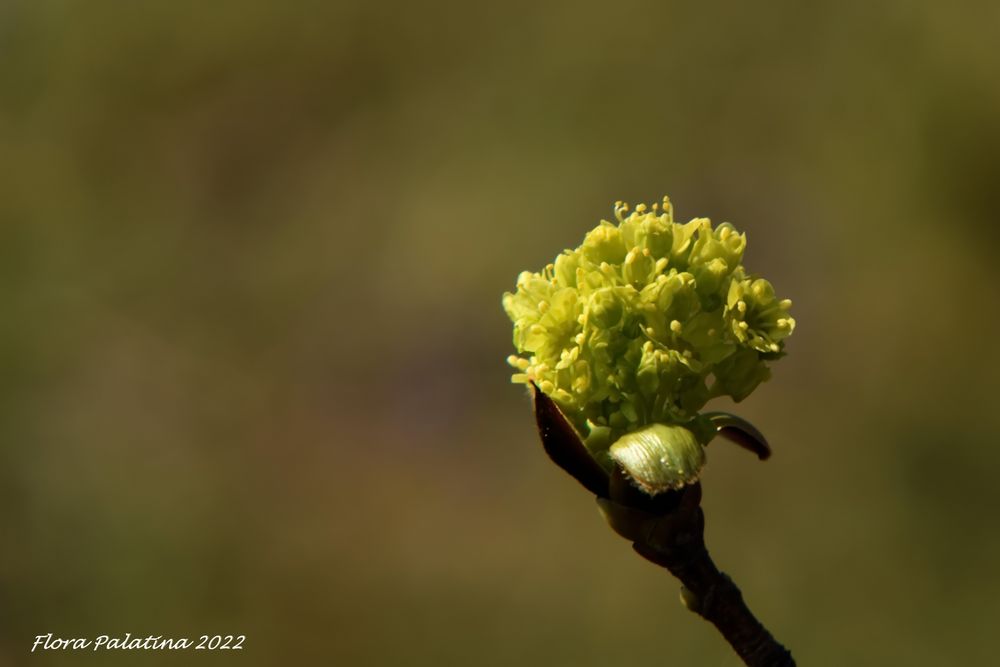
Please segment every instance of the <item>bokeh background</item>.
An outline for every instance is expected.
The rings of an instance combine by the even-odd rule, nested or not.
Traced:
[[[509,378],[510,328],[499,302],[521,269],[538,269],[610,212],[613,200],[653,201],[669,193],[681,220],[704,215],[749,232],[747,263],[793,300],[799,326],[770,382],[737,408],[771,439],[776,455],[764,466],[736,448],[712,447],[705,478],[708,545],[763,620],[805,665],[990,664],[1000,612],[997,372],[1000,127],[1000,6],[995,3],[880,2],[489,2],[4,1],[0,14],[0,665],[239,663],[243,665],[738,665],[725,642],[678,603],[676,581],[640,559],[601,522],[592,499],[546,460],[535,438],[528,398]],[[61,636],[246,634],[240,654],[28,654],[36,633]]]

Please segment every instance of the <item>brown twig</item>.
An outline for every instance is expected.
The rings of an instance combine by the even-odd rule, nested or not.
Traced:
[[[683,584],[682,598],[687,607],[713,624],[730,644],[748,667],[794,667],[795,663],[789,651],[779,643],[751,612],[734,582],[713,563],[704,542],[704,515],[700,503],[700,483],[685,489],[684,496],[674,511],[647,524],[648,532],[633,544],[633,548],[646,559],[669,570]]]
[[[535,388],[535,415],[544,449],[552,460],[597,496],[598,503],[611,528],[633,543],[634,550],[648,560],[667,569],[682,582],[682,598],[687,607],[715,625],[748,667],[794,667],[795,663],[791,655],[751,613],[735,583],[715,566],[704,543],[704,514],[700,505],[701,483],[651,497],[635,488],[620,469],[609,475],[594,461],[574,430],[551,399]]]

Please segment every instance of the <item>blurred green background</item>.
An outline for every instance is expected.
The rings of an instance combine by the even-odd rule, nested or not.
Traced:
[[[611,212],[612,201],[673,199],[679,219],[729,220],[750,235],[746,263],[792,300],[799,327],[771,381],[736,410],[767,433],[777,453],[765,466],[735,448],[713,447],[704,480],[709,547],[763,620],[804,665],[989,664],[1000,613],[997,371],[1000,132],[1000,4],[913,2],[593,2],[423,3],[4,1],[0,14],[0,665],[179,664],[202,661],[254,665],[738,665],[725,642],[678,603],[676,581],[640,559],[601,522],[592,499],[546,460],[535,437],[528,396],[509,380],[510,326],[499,304],[520,270],[539,268]],[[61,636],[246,634],[240,654],[28,654],[36,633]]]

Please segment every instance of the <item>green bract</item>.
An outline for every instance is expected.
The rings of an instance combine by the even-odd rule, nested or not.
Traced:
[[[557,403],[600,461],[610,467],[608,448],[621,437],[650,424],[686,425],[704,444],[708,430],[697,414],[713,397],[728,396],[739,402],[769,376],[767,362],[782,356],[783,339],[792,333],[795,323],[788,313],[791,301],[777,299],[770,282],[747,273],[741,263],[747,238],[727,222],[715,227],[704,217],[682,224],[673,221],[671,202],[664,197],[663,207],[638,205],[632,213],[621,201],[614,206],[618,225],[605,221],[587,234],[579,248],[565,251],[539,273],[522,272],[515,292],[503,295],[503,306],[514,324],[514,345],[520,354],[507,359],[517,370],[513,382],[533,382]]]

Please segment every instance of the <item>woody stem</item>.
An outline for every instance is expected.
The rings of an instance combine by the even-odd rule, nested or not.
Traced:
[[[705,546],[703,536],[704,519],[701,507],[693,507],[691,521],[682,522],[692,530],[672,530],[665,541],[657,538],[656,545],[637,542],[632,546],[643,557],[667,569],[683,584],[682,595],[686,606],[716,627],[748,667],[794,667],[795,663],[789,651],[777,641],[748,608],[739,589],[733,581],[716,567]]]

